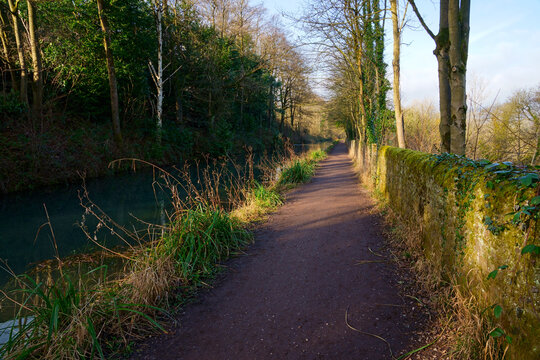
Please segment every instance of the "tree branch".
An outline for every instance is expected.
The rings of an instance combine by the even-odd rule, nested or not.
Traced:
[[[434,41],[436,38],[436,37],[432,31],[429,28],[423,19],[423,18],[419,12],[414,0],[408,0],[412,7],[417,17],[424,28],[429,35]]]

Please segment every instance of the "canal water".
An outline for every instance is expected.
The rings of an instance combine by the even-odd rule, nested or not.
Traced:
[[[84,210],[80,203],[78,193],[83,190],[81,184],[64,187],[45,188],[25,193],[10,194],[0,197],[0,258],[3,262],[2,267],[9,267],[14,273],[19,274],[27,270],[36,263],[53,258],[58,254],[61,258],[69,255],[93,251],[97,247],[85,236],[79,225],[83,218]],[[137,219],[150,223],[158,224],[163,221],[163,206],[170,203],[169,199],[163,199],[167,196],[164,192],[156,191],[152,185],[155,178],[151,170],[146,169],[117,175],[87,180],[86,185],[90,199],[117,223],[128,228],[140,228],[142,224]],[[320,148],[328,147],[329,143],[319,143],[317,144],[295,145],[295,152],[300,153]],[[118,238],[101,231],[102,237],[98,241],[109,246],[119,245]],[[8,272],[0,270],[0,287],[11,277]],[[45,225],[50,219],[50,225]]]

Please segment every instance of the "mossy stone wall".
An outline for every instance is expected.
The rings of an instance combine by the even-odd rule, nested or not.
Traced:
[[[431,273],[441,281],[448,281],[460,287],[460,291],[471,299],[477,310],[487,309],[483,314],[488,317],[491,324],[502,329],[505,335],[496,340],[502,340],[508,335],[512,338],[509,350],[512,359],[540,359],[540,277],[539,256],[531,253],[522,255],[521,251],[527,243],[538,243],[536,229],[527,230],[507,220],[509,214],[514,213],[519,191],[514,181],[502,181],[488,185],[488,174],[481,168],[456,166],[453,162],[434,162],[434,155],[391,147],[363,147],[353,140],[349,145],[349,150],[362,181],[380,195],[409,228],[419,230],[420,235],[418,240]],[[495,318],[493,309],[496,304],[502,308],[502,314]],[[525,195],[531,197],[535,195],[532,190],[526,190]],[[497,275],[488,279],[488,275],[498,269]]]

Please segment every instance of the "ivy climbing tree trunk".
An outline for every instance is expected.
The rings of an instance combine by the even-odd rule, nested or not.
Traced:
[[[34,121],[40,119],[42,115],[43,89],[43,80],[41,56],[38,39],[36,33],[36,5],[34,0],[27,0],[28,10],[28,27],[30,44],[32,63],[33,84],[32,88],[33,92],[33,97],[32,101],[33,113],[32,117]]]
[[[393,67],[393,93],[394,107],[396,126],[396,131],[398,142],[398,146],[401,148],[405,148],[404,125],[404,120],[401,106],[400,85],[400,53],[401,31],[398,18],[398,7],[397,0],[390,0],[391,8],[391,13],[393,29],[393,59],[392,63]]]
[[[122,138],[119,115],[119,106],[117,84],[113,55],[111,47],[110,32],[108,22],[104,12],[103,0],[97,0],[98,14],[103,35],[103,40],[106,57],[110,91],[113,134],[115,140],[118,145],[122,145]]]
[[[360,8],[358,2],[351,3],[351,1],[347,0],[345,3],[345,17],[350,25],[351,31],[352,41],[354,49],[354,57],[356,68],[356,72],[358,88],[358,103],[360,111],[360,118],[356,125],[358,138],[364,143],[367,139],[365,134],[368,118],[366,108],[364,92],[364,85],[363,76],[364,72],[362,60],[363,55],[363,51],[362,47],[364,34],[360,24],[361,19]]]
[[[19,91],[21,102],[28,104],[27,85],[27,72],[23,48],[21,33],[19,25],[18,8],[20,0],[12,1],[14,0],[8,0],[9,7],[12,17],[13,26],[13,30],[15,38],[20,70],[20,84]]]

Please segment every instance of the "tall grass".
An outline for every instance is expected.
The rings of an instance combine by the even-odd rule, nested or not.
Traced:
[[[308,181],[314,175],[316,163],[308,159],[297,159],[288,167],[284,169],[282,173],[278,182],[278,185],[294,185],[300,183],[304,183]]]
[[[327,155],[327,151],[320,149],[310,153],[310,159],[316,162],[326,159]]]
[[[121,252],[101,247],[123,261],[122,270],[113,276],[108,273],[106,264],[85,272],[69,272],[62,268],[62,262],[58,259],[58,271],[60,275],[55,278],[49,277],[44,281],[26,274],[16,277],[17,289],[3,295],[17,306],[15,317],[19,321],[12,329],[10,339],[0,347],[0,357],[7,359],[87,359],[112,357],[128,349],[133,340],[157,331],[165,331],[162,322],[175,307],[177,288],[195,288],[216,272],[217,264],[251,242],[254,238],[246,228],[247,223],[278,207],[284,201],[279,189],[308,181],[315,171],[316,163],[325,157],[325,153],[319,151],[298,158],[290,151],[284,156],[263,162],[262,170],[264,185],[253,180],[253,164],[248,164],[244,177],[237,176],[240,172],[238,166],[232,171],[223,166],[214,166],[212,170],[204,169],[197,180],[203,186],[195,186],[187,169],[178,179],[162,169],[154,167],[161,177],[154,185],[169,191],[173,200],[173,212],[167,215],[170,224],[163,226],[149,226],[147,234],[135,233],[119,226],[91,201],[87,192],[82,193],[81,202],[87,215],[98,218],[99,227],[123,239],[137,239],[138,243]],[[83,224],[83,229],[89,238],[95,242],[99,231],[89,231]],[[275,176],[277,167],[284,169],[279,177]],[[235,210],[227,211],[231,203],[235,206]],[[224,205],[223,196],[230,201]],[[181,193],[188,194],[183,199]]]
[[[421,294],[430,301],[432,309],[437,312],[433,326],[438,327],[443,338],[438,345],[449,352],[453,359],[459,360],[480,359],[486,360],[505,359],[508,344],[503,337],[499,338],[490,337],[489,334],[495,327],[487,317],[482,315],[489,309],[482,309],[477,304],[482,302],[472,296],[468,290],[470,283],[459,282],[454,275],[447,279],[440,274],[440,269],[425,257],[421,239],[421,229],[402,218],[388,207],[381,196],[379,202],[379,207],[383,210],[387,228],[392,229],[388,235],[394,258],[402,268],[409,268],[414,276],[415,283]]]
[[[175,264],[176,270],[184,283],[196,282],[212,273],[215,267],[215,263],[227,258],[231,252],[244,246],[251,241],[252,236],[237,219],[233,218],[226,212],[222,210],[212,210],[200,205],[193,209],[186,210],[172,225],[170,232],[164,235],[154,249],[154,256],[160,257],[165,256],[171,256]]]

